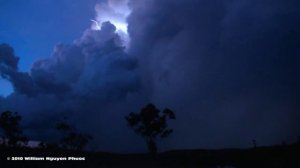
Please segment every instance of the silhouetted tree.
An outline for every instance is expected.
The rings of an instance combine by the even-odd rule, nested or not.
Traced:
[[[140,113],[135,113],[131,112],[128,116],[125,117],[127,121],[129,126],[133,128],[135,132],[145,138],[146,140],[149,152],[155,155],[157,151],[156,142],[157,137],[164,138],[165,138],[170,134],[174,131],[173,130],[168,128],[167,121],[167,119],[175,119],[175,115],[174,112],[167,108],[162,111],[162,112],[158,109],[152,104],[149,104],[141,110]]]
[[[297,143],[300,144],[300,134],[298,137]]]
[[[63,135],[63,136],[60,141],[61,146],[64,148],[72,150],[82,150],[92,138],[92,137],[86,134],[80,133],[72,126],[66,121],[62,121],[56,125],[56,129],[60,131]]]
[[[21,143],[22,144],[23,142],[23,145],[27,143],[27,138],[24,136],[19,124],[22,118],[17,112],[5,111],[6,112],[2,112],[0,116],[0,128],[2,129],[5,136],[4,138],[3,136],[3,142],[5,145],[12,146],[17,146]]]
[[[255,139],[252,140],[253,146],[255,149],[257,147],[257,143]]]

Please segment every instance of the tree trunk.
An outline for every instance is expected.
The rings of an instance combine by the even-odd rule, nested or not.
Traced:
[[[148,148],[150,154],[155,155],[157,154],[157,149],[155,141],[153,139],[149,139],[151,140],[148,140],[147,144]]]

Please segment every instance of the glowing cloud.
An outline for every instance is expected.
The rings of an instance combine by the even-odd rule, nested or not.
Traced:
[[[96,20],[91,19],[91,20],[94,24],[92,26],[93,29],[96,30],[100,30],[101,28],[99,24]]]
[[[101,3],[96,5],[95,7],[96,15],[95,20],[90,20],[94,23],[91,25],[91,29],[96,30],[100,30],[103,22],[107,22],[108,21],[113,24],[116,28],[116,33],[118,33],[122,39],[124,43],[125,46],[128,46],[130,40],[128,35],[127,26],[128,25],[126,20],[129,15],[131,12],[129,7],[128,6],[128,1],[130,0],[109,0],[105,3]]]

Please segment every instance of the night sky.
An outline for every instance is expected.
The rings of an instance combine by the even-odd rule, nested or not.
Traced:
[[[296,141],[300,131],[300,1],[296,0],[283,1],[278,0],[164,0],[32,0],[0,0],[0,111],[10,110],[19,112],[23,116],[22,125],[26,135],[31,139],[49,142],[55,141],[57,135],[53,128],[56,122],[66,117],[81,131],[88,133],[94,137],[89,148],[105,151],[120,152],[129,152],[146,151],[145,142],[128,127],[124,117],[131,112],[137,112],[148,103],[153,103],[161,109],[167,107],[176,112],[177,119],[169,124],[175,130],[172,135],[158,143],[161,150],[206,148],[251,147],[254,138],[259,146],[279,144],[283,141],[290,143]]]

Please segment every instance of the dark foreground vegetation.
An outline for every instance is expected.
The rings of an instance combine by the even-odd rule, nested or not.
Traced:
[[[149,154],[118,154],[99,152],[87,152],[77,151],[55,148],[36,148],[34,149],[30,148],[12,147],[0,146],[0,168],[40,168],[47,167],[55,168],[59,167],[82,168],[123,168],[147,168],[158,167],[163,168],[168,167],[172,168],[207,167],[244,167],[255,168],[259,167],[274,168],[300,168],[300,143],[295,144],[264,147],[259,147],[248,149],[234,149],[212,150],[179,150],[160,153],[154,156]],[[25,161],[11,160],[11,157],[85,157],[85,161]],[[10,156],[9,160],[6,159]]]
[[[164,168],[199,168],[197,167],[217,168],[300,168],[300,138],[295,144],[289,144],[283,143],[279,145],[264,147],[257,147],[256,140],[253,140],[253,148],[247,149],[192,150],[180,150],[157,153],[156,141],[162,138],[165,138],[174,131],[168,127],[168,121],[176,118],[174,112],[167,108],[161,111],[152,104],[147,104],[140,112],[130,113],[124,118],[127,120],[128,126],[132,129],[145,140],[149,151],[147,154],[119,154],[100,152],[90,152],[84,151],[84,148],[92,137],[89,135],[80,132],[65,118],[56,125],[55,129],[61,133],[61,137],[59,137],[56,143],[49,144],[46,142],[40,142],[35,146],[29,146],[28,139],[24,134],[20,126],[20,122],[22,118],[17,112],[5,111],[0,114],[0,168],[57,168],[61,167],[72,168]]]

